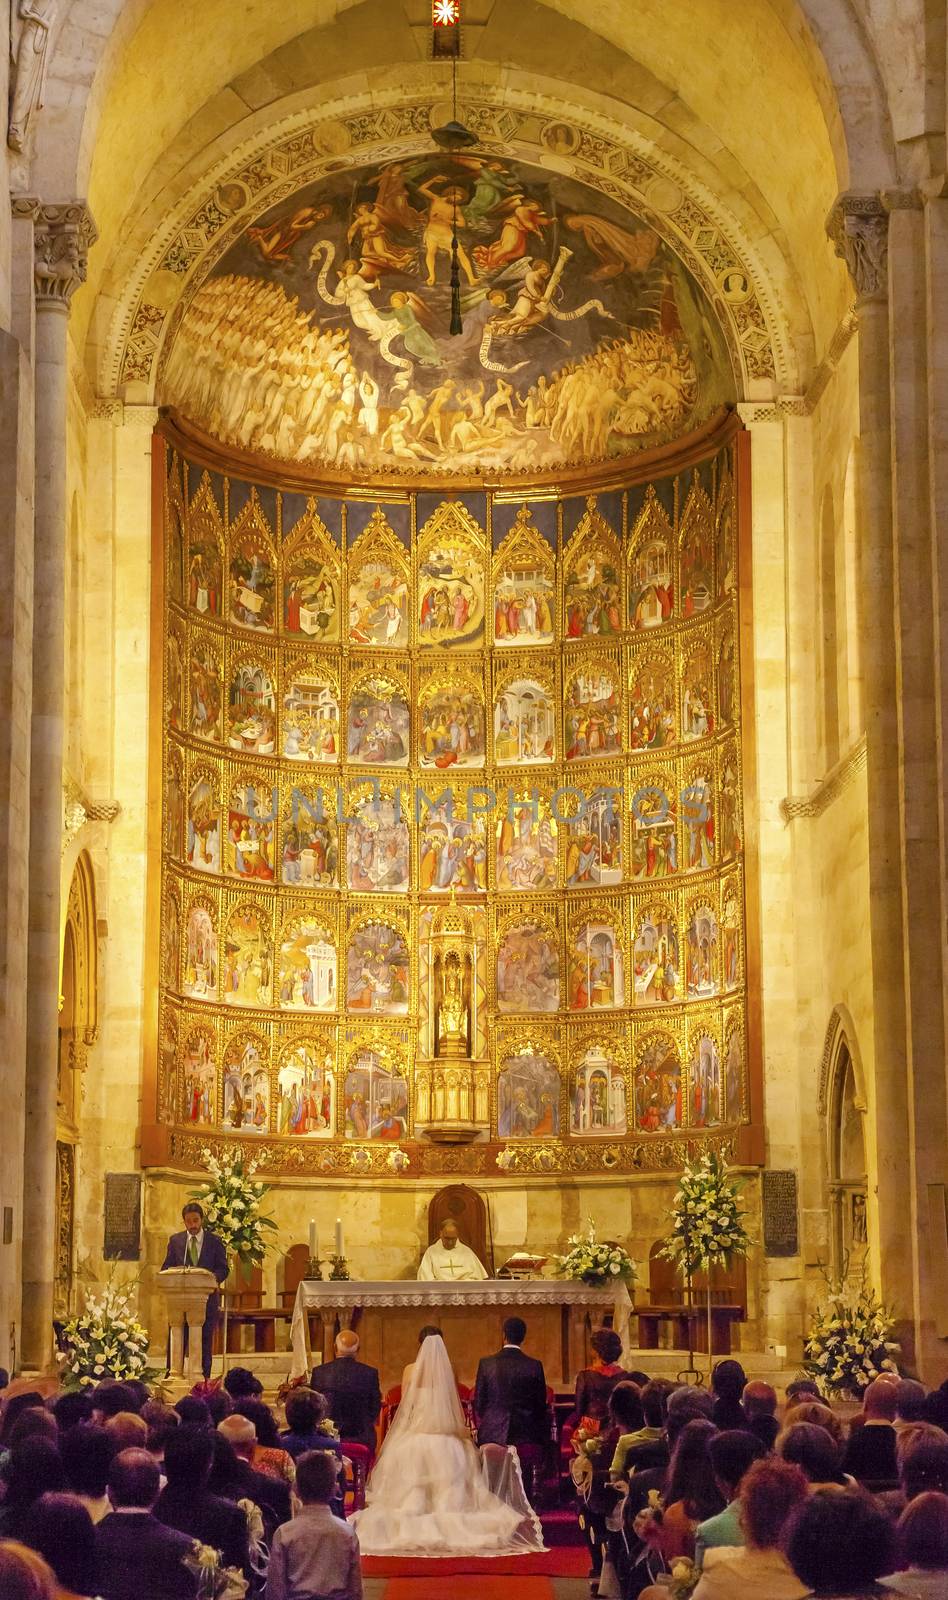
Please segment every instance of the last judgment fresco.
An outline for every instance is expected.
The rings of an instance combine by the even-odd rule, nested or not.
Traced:
[[[221,442],[291,461],[352,473],[532,473],[620,457],[687,433],[735,397],[729,361],[717,321],[696,280],[652,227],[623,207],[572,179],[501,157],[436,153],[333,174],[300,191],[259,217],[219,260],[183,310],[161,381],[162,399]],[[452,233],[457,229],[463,333],[449,333]],[[245,625],[254,626],[274,602],[266,595]]]
[[[745,1002],[747,983],[737,439],[731,422],[685,468],[605,490],[431,492],[282,489],[198,459],[171,422],[156,441],[164,489],[163,715],[157,1113],[175,1159],[187,1165],[213,1135],[255,1141],[278,1171],[385,1172],[396,1147],[417,1171],[538,1173],[675,1168],[694,1142],[736,1139],[753,1116]],[[422,185],[442,194],[446,168],[428,163],[357,182],[345,227],[372,239],[366,188],[405,219],[374,247],[395,256],[401,276],[426,270],[424,228],[409,242]],[[266,220],[240,260],[268,252],[267,293],[300,290],[307,255],[342,226],[341,186],[292,225]],[[631,303],[625,268],[593,251],[581,280],[564,268],[562,305]],[[517,241],[469,226],[467,256],[473,288]],[[494,201],[469,181],[467,216],[517,215],[503,196],[512,169],[497,163]],[[424,341],[414,338],[413,373],[393,365],[385,390],[421,395]],[[364,328],[358,345],[375,374],[408,347],[401,335],[373,344]],[[483,339],[473,357],[513,360],[513,337]],[[579,317],[569,338],[593,349],[595,312]],[[530,189],[545,218],[552,215],[550,190]],[[252,409],[253,378],[230,397]],[[433,249],[434,280],[443,287],[443,253]],[[556,238],[575,238],[559,208]],[[538,328],[549,361],[554,330]],[[357,348],[340,325],[338,349]]]

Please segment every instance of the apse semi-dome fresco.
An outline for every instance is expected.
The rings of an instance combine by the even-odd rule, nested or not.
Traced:
[[[163,374],[162,399],[203,431],[230,446],[341,473],[524,475],[619,458],[687,434],[735,397],[723,335],[702,288],[656,231],[642,219],[585,185],[537,167],[491,155],[434,153],[334,173],[267,210],[225,253],[182,311]],[[457,227],[463,333],[451,335],[451,239]]]

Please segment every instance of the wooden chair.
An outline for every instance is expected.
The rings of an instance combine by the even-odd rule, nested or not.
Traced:
[[[488,1253],[487,1211],[485,1199],[475,1190],[465,1184],[448,1185],[436,1193],[429,1204],[428,1227],[429,1245],[437,1241],[445,1221],[452,1220],[457,1226],[460,1240],[471,1249],[488,1270],[492,1271],[492,1254]]]
[[[299,1286],[306,1276],[309,1263],[309,1251],[307,1243],[296,1243],[286,1253],[283,1260],[283,1287],[279,1292],[278,1298],[283,1309],[289,1312],[291,1317],[294,1309]],[[307,1318],[310,1349],[315,1357],[322,1348],[322,1322],[318,1313],[310,1313]]]
[[[349,1441],[340,1441],[346,1477],[345,1507],[347,1515],[356,1510],[364,1509],[365,1504],[365,1489],[368,1473],[372,1459],[372,1452],[364,1445]]]

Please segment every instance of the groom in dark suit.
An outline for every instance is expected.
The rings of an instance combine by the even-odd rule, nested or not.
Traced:
[[[497,1355],[481,1359],[477,1371],[474,1402],[479,1444],[543,1445],[549,1442],[550,1432],[545,1375],[541,1362],[524,1354],[521,1347],[526,1336],[526,1325],[520,1317],[510,1317],[503,1324],[504,1347]]]
[[[186,1229],[170,1236],[162,1268],[197,1267],[211,1271],[220,1286],[226,1280],[229,1270],[225,1250],[221,1239],[204,1228],[204,1211],[197,1202],[188,1202],[181,1212]],[[210,1379],[213,1338],[220,1311],[220,1294],[215,1291],[208,1296],[202,1335],[202,1367],[205,1380]],[[183,1347],[186,1356],[188,1349],[189,1329],[185,1326]]]

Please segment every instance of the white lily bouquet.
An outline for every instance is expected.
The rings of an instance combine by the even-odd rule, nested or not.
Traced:
[[[132,1287],[122,1288],[109,1283],[103,1289],[87,1291],[82,1311],[64,1322],[60,1332],[60,1347],[56,1355],[60,1365],[60,1381],[65,1389],[89,1387],[107,1379],[132,1379],[147,1380],[153,1375],[148,1365],[149,1336],[131,1305]]]
[[[894,1357],[900,1346],[891,1340],[893,1325],[892,1317],[870,1287],[863,1281],[858,1284],[831,1283],[829,1296],[815,1311],[804,1345],[804,1368],[826,1396],[859,1398],[868,1385],[884,1372],[897,1373],[898,1369]]]
[[[568,1252],[558,1259],[558,1271],[561,1276],[582,1281],[591,1286],[602,1286],[617,1280],[629,1283],[634,1281],[636,1274],[634,1262],[624,1249],[617,1244],[597,1240],[594,1222],[589,1220],[585,1234],[571,1236],[568,1240]]]
[[[738,1201],[737,1180],[731,1177],[726,1161],[713,1152],[709,1152],[684,1167],[672,1207],[672,1231],[661,1254],[676,1263],[683,1275],[708,1268],[732,1257],[746,1255],[750,1244]]]
[[[217,1158],[206,1148],[201,1152],[209,1174],[209,1181],[201,1185],[194,1196],[203,1209],[208,1228],[220,1238],[227,1255],[235,1257],[245,1273],[262,1263],[268,1247],[266,1231],[275,1229],[276,1225],[272,1218],[260,1214],[261,1204],[269,1190],[254,1178],[261,1162],[256,1158],[248,1162],[240,1152],[228,1152]]]

